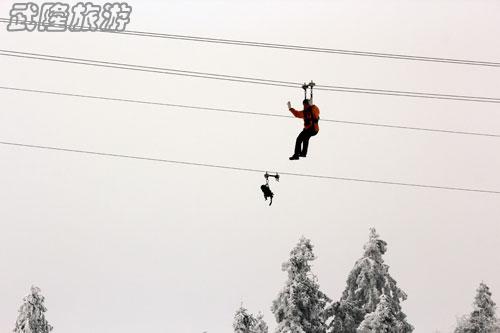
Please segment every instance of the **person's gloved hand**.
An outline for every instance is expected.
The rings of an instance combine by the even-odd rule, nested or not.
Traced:
[[[293,108],[291,107],[291,103],[289,100],[287,103],[288,109],[289,109]]]

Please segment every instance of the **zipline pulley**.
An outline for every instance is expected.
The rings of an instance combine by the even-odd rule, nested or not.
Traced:
[[[311,104],[313,103],[313,89],[316,84],[311,80],[309,83],[304,83],[302,86],[303,91],[304,89],[304,99],[305,99],[309,99]],[[307,93],[308,89],[310,89],[310,97],[308,98]]]

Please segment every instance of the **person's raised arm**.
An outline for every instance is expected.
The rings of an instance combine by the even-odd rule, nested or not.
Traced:
[[[295,117],[300,118],[304,118],[303,111],[298,111],[291,107],[291,103],[289,101],[287,104],[289,110]]]

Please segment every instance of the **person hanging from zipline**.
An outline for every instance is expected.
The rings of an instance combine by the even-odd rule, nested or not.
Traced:
[[[306,157],[308,151],[309,141],[311,137],[317,135],[319,131],[319,119],[320,111],[318,107],[312,103],[312,88],[314,87],[314,83],[311,80],[311,83],[302,85],[305,92],[305,97],[306,97],[303,101],[303,111],[298,111],[291,107],[291,103],[289,102],[287,103],[289,111],[296,117],[304,119],[304,127],[302,131],[297,137],[294,152],[294,154],[288,159],[293,160],[297,160],[301,157]],[[307,88],[311,88],[311,97],[309,100],[307,97]]]

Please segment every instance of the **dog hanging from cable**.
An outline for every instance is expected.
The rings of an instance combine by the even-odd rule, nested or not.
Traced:
[[[264,195],[265,200],[266,202],[269,197],[270,199],[269,207],[270,205],[271,207],[274,195],[274,194],[271,190],[269,184],[269,177],[274,177],[279,183],[279,179],[280,177],[278,173],[274,174],[276,175],[271,175],[266,172],[264,176],[266,180],[266,184],[262,185],[261,184],[261,189]]]

